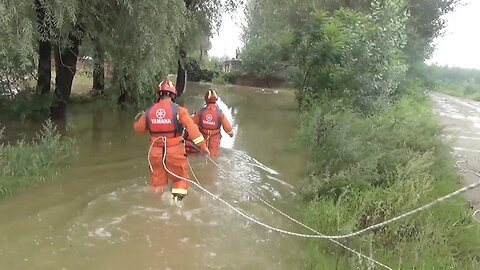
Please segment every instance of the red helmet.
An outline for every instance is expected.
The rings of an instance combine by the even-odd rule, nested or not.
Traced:
[[[218,95],[214,89],[209,89],[205,95],[205,101],[207,104],[212,103],[216,103],[218,99]]]
[[[157,87],[157,93],[162,92],[169,92],[175,95],[176,96],[177,94],[176,89],[174,85],[171,81],[167,80],[163,80],[165,81],[160,82]]]

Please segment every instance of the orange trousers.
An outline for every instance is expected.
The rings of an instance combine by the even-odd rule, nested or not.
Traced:
[[[210,155],[211,157],[215,157],[219,154],[220,150],[221,135],[219,132],[218,134],[212,135],[208,136],[210,135],[203,134],[203,135],[206,139],[206,143],[210,152]]]
[[[152,168],[150,171],[150,186],[153,188],[158,188],[165,189],[168,184],[168,178],[172,179],[172,194],[187,194],[189,183],[167,172],[164,167],[163,162],[163,146],[153,146],[151,150],[149,158]],[[165,163],[168,170],[177,175],[188,179],[188,171],[186,154],[184,144],[178,144],[173,146],[167,146],[167,151]]]

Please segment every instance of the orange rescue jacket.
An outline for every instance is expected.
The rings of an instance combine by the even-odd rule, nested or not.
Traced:
[[[232,127],[230,123],[226,118],[224,114],[221,109],[220,110],[216,104],[209,104],[203,108],[199,110],[199,112],[194,114],[193,119],[194,123],[198,125],[201,133],[206,136],[212,136],[220,134],[220,129],[222,126],[226,133],[230,133],[232,131]]]
[[[188,138],[201,148],[205,149],[206,145],[203,137],[198,128],[194,123],[187,110],[168,99],[164,99],[149,107],[133,125],[135,131],[140,134],[145,134],[147,131],[150,132],[150,141],[152,144],[155,140],[155,146],[163,146],[162,140],[156,138],[163,137],[167,137],[167,146],[171,146],[179,144],[183,142],[183,128],[185,128],[188,134]]]

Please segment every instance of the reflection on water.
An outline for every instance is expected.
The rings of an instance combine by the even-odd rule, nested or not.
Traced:
[[[79,158],[54,181],[44,183],[12,198],[0,201],[0,269],[270,269],[299,269],[302,264],[303,240],[274,233],[250,223],[193,186],[181,207],[172,203],[171,194],[155,193],[147,188],[147,138],[133,134],[132,123],[135,112],[122,112],[98,111],[78,106],[69,110],[66,133],[79,139],[80,153]],[[202,157],[191,158],[190,162],[200,183],[210,191],[263,222],[287,229],[297,231],[301,230],[249,195],[245,188],[295,216],[293,201],[303,173],[303,158],[289,149],[298,122],[292,95],[284,92],[267,92],[257,89],[238,87],[221,88],[217,90],[221,98],[218,104],[234,127],[235,137],[223,136],[221,153],[216,161],[228,172],[228,176]],[[192,112],[202,108],[204,94],[210,85],[190,84],[184,98],[184,105]]]

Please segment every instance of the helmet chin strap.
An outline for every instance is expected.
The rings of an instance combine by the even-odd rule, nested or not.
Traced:
[[[176,101],[176,96],[173,94],[167,92],[166,94],[162,94],[162,92],[156,92],[155,95],[155,102],[161,101],[160,100],[161,98],[166,95],[170,97],[171,101],[175,103]]]

